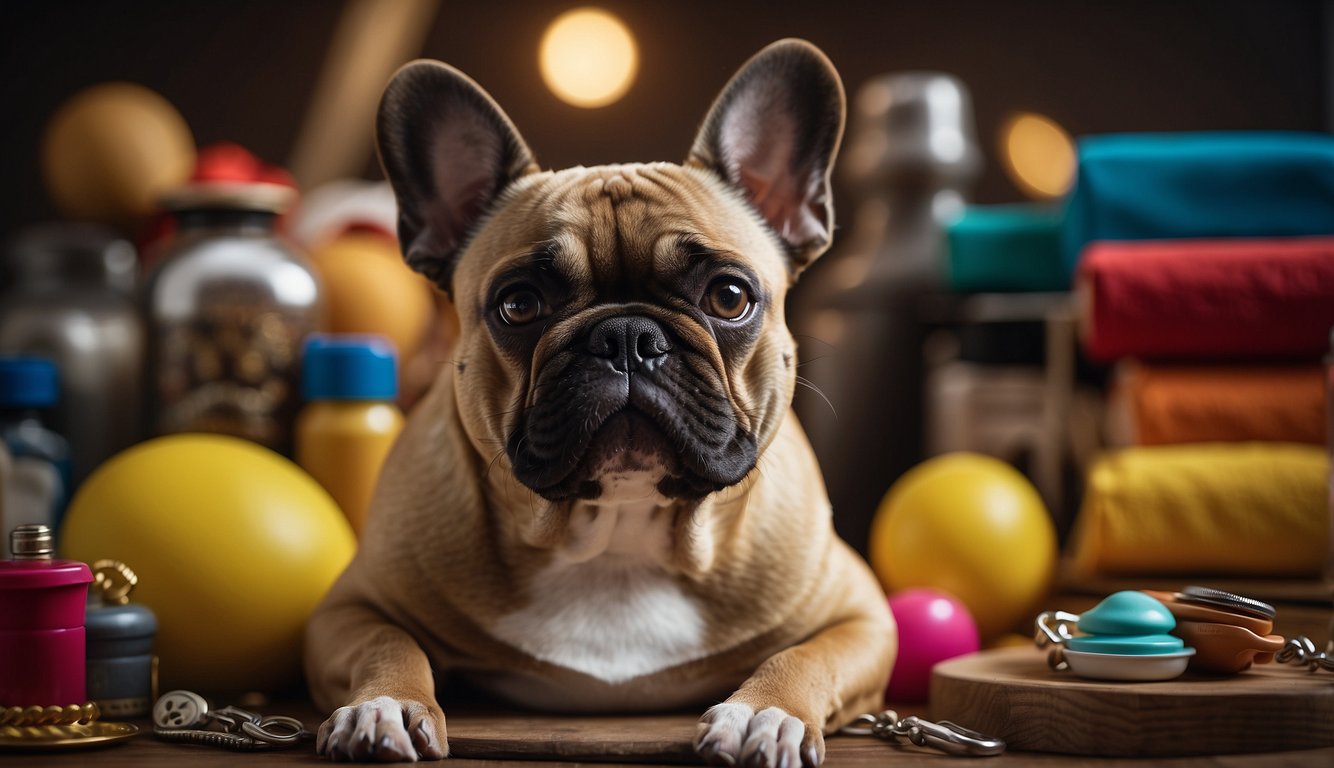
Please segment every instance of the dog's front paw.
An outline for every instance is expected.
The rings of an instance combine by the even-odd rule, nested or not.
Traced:
[[[444,758],[448,752],[444,715],[436,705],[381,696],[371,700],[339,708],[319,728],[316,747],[318,753],[336,761],[397,762]]]
[[[821,763],[824,753],[823,736],[818,728],[809,726],[779,707],[769,707],[757,713],[749,705],[737,703],[723,703],[710,708],[698,723],[694,745],[696,750],[709,764],[731,766],[739,764],[752,768],[814,768]]]

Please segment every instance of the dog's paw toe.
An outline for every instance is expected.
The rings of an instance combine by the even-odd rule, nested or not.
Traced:
[[[757,713],[747,704],[725,703],[714,706],[700,719],[694,743],[695,749],[705,761],[712,765],[735,766],[739,764],[748,768],[815,768],[823,759],[823,738],[818,728],[810,728],[800,720],[778,707],[769,707]]]
[[[316,751],[334,761],[387,762],[409,762],[421,759],[441,759],[447,755],[447,742],[445,737],[444,716],[435,705],[381,696],[371,700],[339,708],[321,725],[317,737]]]

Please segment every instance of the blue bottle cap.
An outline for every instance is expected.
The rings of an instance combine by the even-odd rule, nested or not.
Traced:
[[[13,408],[41,408],[55,405],[58,399],[58,370],[53,362],[43,358],[20,356],[2,356],[0,360],[0,407]]]
[[[383,337],[368,335],[316,335],[309,337],[305,344],[302,365],[302,394],[307,401],[326,400],[393,400],[397,394],[396,354],[392,343]]]

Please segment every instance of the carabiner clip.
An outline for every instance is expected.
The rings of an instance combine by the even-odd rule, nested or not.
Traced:
[[[948,721],[932,722],[913,715],[899,720],[897,713],[892,710],[885,710],[878,715],[864,714],[856,718],[853,723],[840,730],[843,734],[861,736],[871,735],[898,743],[908,742],[916,746],[932,748],[953,755],[983,757],[1002,754],[1007,746],[1003,740],[986,736]]]
[[[982,756],[995,756],[1004,752],[1006,745],[1002,739],[987,737],[982,734],[949,721],[930,722],[914,716],[910,716],[900,721],[907,734],[907,738],[915,745],[933,748],[951,755]]]
[[[1055,671],[1064,671],[1069,666],[1064,656],[1065,643],[1074,636],[1072,627],[1077,625],[1080,619],[1080,615],[1058,610],[1054,611],[1046,611],[1038,615],[1035,621],[1036,630],[1035,641],[1038,648],[1044,648],[1049,645],[1054,646],[1048,655],[1048,667]]]

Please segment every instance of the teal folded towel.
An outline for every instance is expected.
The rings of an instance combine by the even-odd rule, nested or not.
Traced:
[[[1216,133],[1122,134],[1088,137],[1079,140],[1077,181],[1068,199],[1063,237],[1063,256],[1067,273],[1073,274],[1086,243],[1097,240],[1133,240],[1177,238],[1298,236],[1334,234],[1334,135],[1290,132],[1220,132]]]
[[[1035,292],[1064,290],[1070,284],[1061,260],[1061,237],[1062,215],[1060,208],[1047,205],[968,206],[961,217],[947,227],[949,285],[954,292]]]

